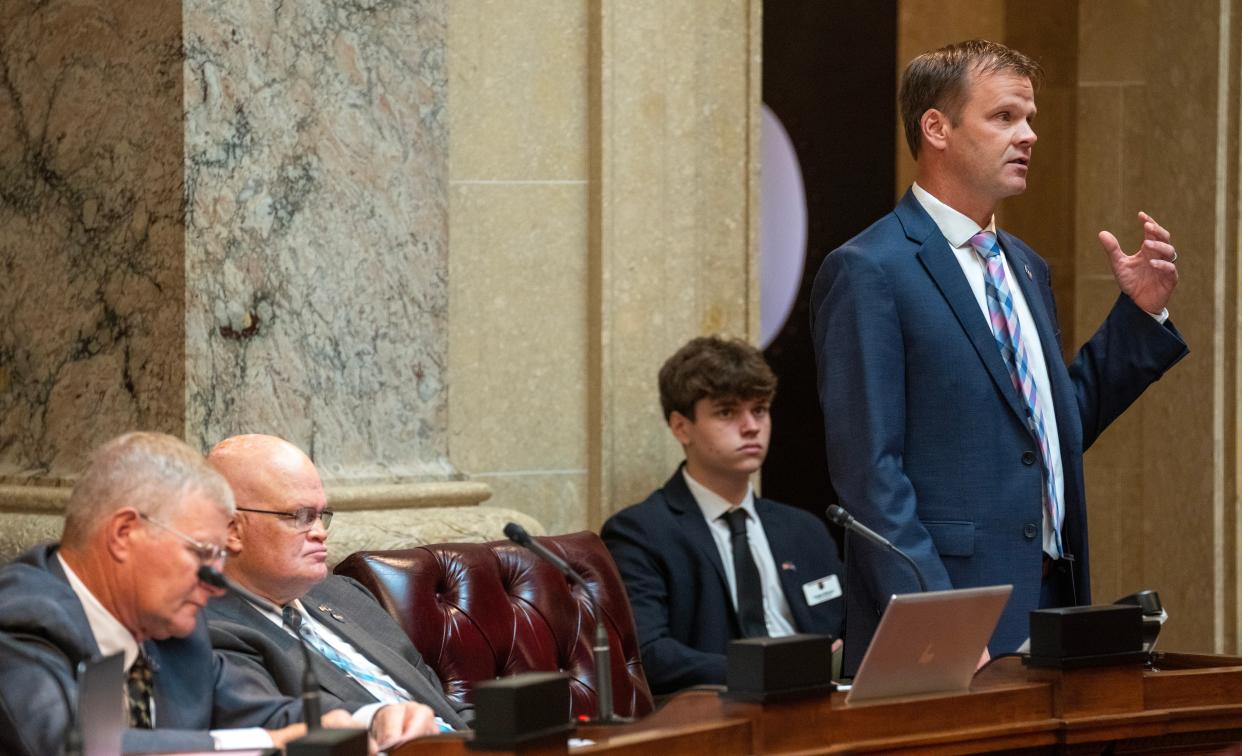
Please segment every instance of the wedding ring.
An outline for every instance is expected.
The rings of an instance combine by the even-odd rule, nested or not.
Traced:
[[[1176,262],[1178,258],[1178,254],[1176,250],[1174,250],[1174,252],[1173,256],[1170,261],[1171,262]]]

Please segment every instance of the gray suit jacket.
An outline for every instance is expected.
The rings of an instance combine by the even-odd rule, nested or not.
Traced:
[[[23,756],[44,756],[61,753],[68,717],[65,700],[76,706],[77,691],[75,671],[79,662],[99,655],[99,650],[82,607],[55,555],[56,545],[38,546],[0,569],[0,630],[21,652],[6,647],[0,654],[0,754]],[[205,622],[200,622],[188,638],[145,642],[144,647],[154,673],[154,689],[158,730],[127,730],[124,737],[125,752],[209,750],[214,746],[208,729],[251,726],[280,727],[301,720],[301,704],[295,699],[269,694],[253,671],[234,664],[211,649]],[[122,690],[118,679],[118,706]]]
[[[386,672],[416,700],[431,707],[445,721],[459,730],[467,727],[473,712],[468,705],[448,700],[438,680],[400,626],[359,582],[334,574],[302,596],[303,607],[320,622],[329,627]],[[267,678],[270,693],[300,696],[304,661],[299,641],[241,597],[231,594],[211,600],[205,611],[209,621],[212,643],[219,653]],[[366,689],[321,655],[312,651],[312,664],[319,681],[325,709],[341,706],[352,711],[376,700]]]

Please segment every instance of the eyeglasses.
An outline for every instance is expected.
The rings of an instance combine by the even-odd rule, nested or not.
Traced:
[[[186,543],[202,564],[223,563],[227,555],[227,550],[222,546],[200,542],[144,513],[138,513],[141,519],[177,537]]]
[[[255,509],[251,508],[237,507],[237,511],[272,515],[291,521],[300,530],[308,530],[312,527],[316,520],[320,520],[325,530],[329,529],[334,513],[330,508],[319,510],[313,507],[303,507],[291,512]]]

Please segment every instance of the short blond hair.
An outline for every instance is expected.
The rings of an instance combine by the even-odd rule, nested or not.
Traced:
[[[150,432],[131,432],[112,439],[96,449],[90,456],[87,468],[73,489],[66,507],[62,543],[77,547],[84,544],[108,515],[128,505],[152,517],[174,517],[185,497],[193,492],[204,495],[231,517],[235,510],[233,493],[224,478],[207,464],[202,455],[181,440],[166,434]]]

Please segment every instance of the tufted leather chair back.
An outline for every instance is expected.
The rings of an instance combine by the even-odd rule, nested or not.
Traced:
[[[596,710],[596,683],[592,655],[595,622],[589,597],[554,568],[528,550],[507,540],[487,543],[437,544],[403,550],[356,552],[339,564],[334,571],[362,582],[400,623],[429,665],[435,670],[448,695],[458,701],[471,701],[474,683],[526,671],[566,671],[570,677],[572,716],[593,715]],[[599,536],[586,531],[537,539],[573,567],[598,594],[610,641],[614,709],[622,716],[643,716],[652,710],[653,702],[641,664],[633,616],[621,578]]]

